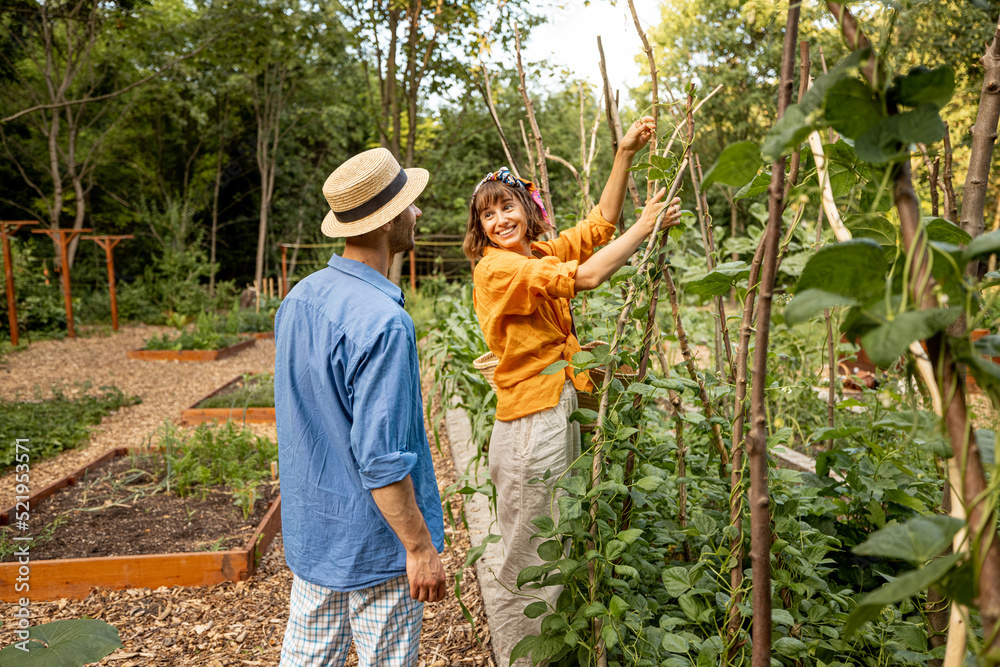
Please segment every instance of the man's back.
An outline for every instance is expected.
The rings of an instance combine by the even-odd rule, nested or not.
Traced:
[[[402,295],[398,288],[369,266],[333,255],[329,267],[308,276],[284,299],[276,320],[275,397],[282,485],[282,513],[286,558],[293,572],[309,582],[342,591],[367,587],[405,573],[405,551],[373,501],[370,491],[411,476],[418,505],[438,550],[443,546],[443,524],[439,498],[422,417],[423,412],[413,323],[402,307]]]

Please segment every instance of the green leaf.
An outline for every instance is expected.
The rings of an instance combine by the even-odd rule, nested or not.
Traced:
[[[653,476],[646,476],[635,482],[635,487],[647,493],[651,493],[657,490],[661,485],[663,481],[661,478]]]
[[[876,99],[869,85],[855,78],[843,78],[831,87],[825,98],[824,105],[824,117],[826,122],[841,134],[852,139],[856,139],[886,114],[881,105]]]
[[[976,436],[976,442],[979,449],[982,463],[989,465],[995,465],[996,461],[995,456],[995,450],[996,436],[994,431],[986,429],[978,429],[975,434]]]
[[[610,614],[614,617],[621,618],[629,608],[628,603],[620,597],[616,595],[613,595],[609,603],[608,609]]]
[[[565,555],[561,543],[557,540],[548,540],[538,546],[537,551],[538,555],[545,561],[558,561],[564,558]]]
[[[583,367],[595,360],[595,355],[588,351],[582,350],[574,354],[572,358],[574,365]]]
[[[768,163],[774,163],[780,156],[790,154],[808,135],[814,128],[801,107],[795,103],[787,107],[783,116],[772,127],[764,139],[761,151],[763,160]]]
[[[736,282],[749,277],[750,269],[746,262],[736,261],[718,265],[715,269],[698,279],[685,284],[685,291],[689,294],[704,296],[720,296],[726,294]]]
[[[643,533],[642,529],[636,528],[632,528],[618,533],[616,538],[627,544],[633,544]]]
[[[665,634],[661,643],[661,647],[667,652],[679,654],[686,654],[690,649],[690,644],[685,638],[679,635],[671,634]]]
[[[608,609],[601,603],[596,601],[589,604],[584,608],[583,612],[584,618],[591,618],[608,615]]]
[[[884,248],[890,248],[894,249],[897,243],[897,233],[895,228],[885,217],[875,214],[855,214],[847,217],[843,222],[851,233],[853,238],[865,238],[872,239]]]
[[[552,566],[547,565],[545,566],[529,566],[524,568],[519,572],[516,583],[516,587],[520,588],[528,583],[539,580],[552,569]]]
[[[933,241],[963,246],[969,244],[972,238],[969,234],[960,227],[945,219],[932,217],[924,219],[924,227],[930,241]]]
[[[570,366],[568,362],[564,360],[558,360],[554,362],[541,371],[540,375],[552,375],[558,373],[568,366]]]
[[[548,606],[546,602],[542,601],[535,601],[525,607],[524,611],[524,615],[533,619],[540,616],[548,611]]]
[[[875,164],[884,164],[904,152],[907,144],[916,143],[932,144],[944,138],[945,128],[937,108],[930,104],[924,104],[913,110],[887,117],[872,126],[856,139],[855,150],[860,159]]]
[[[28,651],[23,651],[13,644],[0,651],[0,664],[9,665],[22,664],[37,667],[74,667],[97,662],[123,646],[117,629],[104,621],[93,619],[69,619],[33,626],[28,629],[29,641],[27,645]]]
[[[917,340],[924,340],[948,327],[963,311],[959,308],[937,308],[917,311],[909,311],[895,315],[894,319],[870,330],[861,335],[861,343],[867,354],[876,365],[884,367],[890,366],[906,352],[910,343]]]
[[[954,73],[951,67],[943,66],[933,70],[922,66],[913,69],[903,77],[896,77],[892,91],[899,104],[912,107],[929,104],[941,109],[952,99],[955,87]]]
[[[828,308],[853,305],[859,303],[854,299],[815,288],[805,290],[793,297],[784,310],[784,318],[787,325],[792,326],[805,321],[821,313]]]
[[[471,567],[482,556],[490,543],[495,543],[501,541],[501,536],[493,534],[488,534],[481,544],[468,551],[464,567]]]
[[[793,658],[797,658],[806,655],[808,651],[806,644],[799,640],[791,637],[781,637],[774,642],[772,646],[774,651],[783,656]]]
[[[711,517],[702,513],[694,513],[691,517],[691,522],[698,531],[699,534],[706,537],[710,537],[714,535],[718,532],[718,523]]]
[[[744,141],[731,144],[724,149],[716,161],[704,176],[701,187],[703,191],[713,183],[721,183],[736,187],[741,187],[750,182],[757,173],[761,165],[760,149],[756,143],[751,141]]]
[[[572,413],[569,418],[569,421],[575,421],[584,424],[589,424],[597,421],[599,415],[596,411],[586,408],[579,408]]]
[[[862,598],[857,607],[849,616],[844,627],[844,638],[846,639],[867,622],[877,617],[886,605],[898,603],[927,589],[943,577],[956,564],[963,554],[956,553],[936,560],[924,567],[904,574]]]
[[[883,292],[887,267],[884,254],[880,245],[869,239],[854,239],[849,241],[826,246],[817,251],[809,260],[793,291],[797,294],[808,289],[817,289],[857,299],[863,303]]]
[[[614,560],[626,550],[627,546],[625,543],[613,538],[605,546],[605,556],[609,561]]]
[[[953,538],[964,525],[963,521],[945,515],[916,516],[903,524],[890,525],[870,535],[865,542],[854,547],[851,552],[859,555],[874,556],[906,560],[916,565],[920,565],[939,555],[950,545]]]
[[[772,623],[792,627],[795,623],[793,616],[786,610],[772,608],[771,615]]]
[[[511,652],[510,659],[510,664],[514,664],[514,662],[520,658],[529,656],[534,649],[541,644],[543,638],[533,635],[528,635],[519,641]]]
[[[688,569],[683,567],[673,567],[662,571],[661,576],[665,590],[671,597],[679,597],[691,588],[688,576]]]
[[[995,253],[1000,252],[1000,229],[980,236],[969,242],[966,248],[964,256],[967,261],[973,259],[987,256]]]
[[[734,201],[745,198],[754,197],[767,191],[770,184],[771,176],[770,171],[763,171],[755,176],[753,180],[745,185],[736,192],[733,197]]]

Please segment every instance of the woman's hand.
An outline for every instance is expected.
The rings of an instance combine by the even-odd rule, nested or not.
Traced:
[[[675,198],[669,203],[662,201],[666,194],[666,189],[662,188],[648,200],[638,221],[621,235],[599,250],[589,259],[579,264],[575,278],[576,292],[593,289],[608,279],[626,263],[628,259],[649,236],[654,228],[657,217],[667,209],[661,224],[661,230],[678,224],[680,219],[679,198]]]
[[[631,157],[633,156],[650,141],[656,128],[654,120],[651,116],[644,116],[630,125],[628,130],[623,137],[619,145],[619,150],[623,151]]]
[[[680,199],[676,197],[670,202],[661,201],[666,193],[666,188],[660,188],[648,201],[635,225],[641,228],[647,237],[654,230],[656,220],[660,213],[667,209],[660,226],[661,231],[678,224],[680,220]]]

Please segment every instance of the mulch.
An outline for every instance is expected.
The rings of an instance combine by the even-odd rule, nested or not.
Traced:
[[[124,647],[99,663],[116,667],[278,665],[287,615],[292,576],[285,563],[280,533],[263,559],[256,574],[247,581],[196,588],[133,589],[118,591],[94,589],[86,599],[31,603],[32,624],[71,618],[99,618],[118,628]],[[86,447],[64,452],[54,459],[32,465],[32,488],[36,490],[116,446],[136,446],[166,418],[178,420],[180,411],[243,372],[273,372],[274,344],[266,340],[232,358],[204,364],[125,361],[125,350],[140,348],[142,339],[166,329],[150,327],[125,327],[112,337],[40,342],[10,356],[0,370],[0,398],[8,400],[57,387],[72,395],[88,379],[93,386],[113,384],[144,399],[141,405],[121,409],[104,420]],[[455,595],[425,607],[418,667],[494,666],[489,632],[474,568],[462,568],[470,546],[468,534],[460,524],[445,531],[451,542],[442,555],[451,591],[456,573],[463,571],[462,600],[475,620],[475,629],[466,621]],[[440,489],[454,482],[455,472],[444,427],[440,427],[441,452],[431,445]],[[13,604],[0,608],[0,647],[14,642]],[[11,505],[15,496],[13,475],[0,477],[0,506]],[[275,438],[274,426],[250,425],[255,433]],[[452,500],[453,508],[461,509],[461,497]],[[433,419],[441,419],[435,404]],[[352,654],[347,665],[358,664]]]

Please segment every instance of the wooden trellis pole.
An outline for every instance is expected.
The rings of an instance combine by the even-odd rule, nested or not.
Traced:
[[[286,296],[288,291],[287,274],[287,244],[278,244],[281,248],[281,295],[282,299]]]
[[[2,249],[5,272],[6,290],[11,343],[16,346],[19,340],[15,295],[14,290],[12,258],[9,242],[9,235],[15,234],[22,226],[35,225],[39,221],[0,221],[0,242]]]
[[[72,308],[70,272],[68,254],[68,244],[79,234],[90,232],[93,230],[85,227],[85,229],[34,229],[31,233],[46,234],[60,245],[61,273],[64,301],[67,318],[67,336],[75,339],[75,332]]]
[[[99,246],[105,250],[111,308],[112,322],[112,330],[118,331],[118,318],[115,277],[114,270],[113,249],[121,240],[134,238],[134,235],[95,235],[81,238],[92,240]]]

